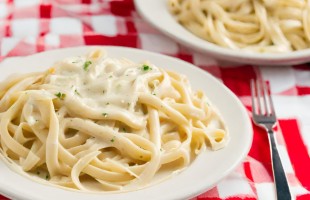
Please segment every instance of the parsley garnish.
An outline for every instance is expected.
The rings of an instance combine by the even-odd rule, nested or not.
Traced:
[[[93,63],[90,61],[86,61],[84,64],[83,70],[84,69],[86,72],[88,69],[88,67]]]
[[[144,64],[142,67],[143,72],[144,71],[148,71],[153,69],[149,66]]]
[[[107,102],[106,105],[109,105],[111,103]]]
[[[115,140],[115,136],[109,141],[114,142]]]
[[[108,113],[102,113],[103,116],[106,117],[108,116]]]
[[[59,99],[64,100],[64,99],[66,96],[66,94],[59,92],[56,94],[54,95],[57,96]]]

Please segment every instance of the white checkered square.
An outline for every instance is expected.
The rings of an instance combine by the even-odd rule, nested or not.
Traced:
[[[58,35],[52,34],[47,34],[46,36],[45,34],[44,41],[47,47],[48,46],[57,46],[57,48],[60,44],[60,40]]]
[[[112,16],[106,15],[102,15],[100,16],[95,16],[91,17],[92,26],[95,32],[105,35],[109,36],[113,36],[117,35],[117,27],[116,18]]]
[[[82,29],[82,24],[78,19],[66,17],[57,17],[59,18],[55,18],[51,19],[50,24],[50,33],[57,34],[65,34],[63,35],[70,34],[82,34],[83,30]]]
[[[195,65],[204,66],[217,66],[217,61],[213,58],[212,58],[200,53],[194,53],[193,56],[193,60]]]
[[[6,17],[7,13],[7,8],[5,4],[4,3],[0,3],[0,18],[2,18]]]
[[[12,21],[11,25],[12,35],[16,37],[32,36],[36,36],[39,35],[39,20],[34,18],[29,18],[27,19],[16,19]]]
[[[38,5],[40,2],[40,0],[14,0],[14,5],[17,7],[24,7]]]
[[[310,73],[305,73],[304,71],[300,70],[295,70],[295,75],[297,84],[300,86],[308,86],[309,88],[310,84]]]
[[[294,71],[291,67],[285,66],[281,66],[281,70],[278,69],[278,67],[261,67],[260,70],[264,79],[270,81],[270,84],[271,90],[273,93],[277,93],[285,91],[294,87],[295,87],[295,78]]]
[[[276,197],[274,185],[273,183],[262,183],[260,184],[255,184],[256,189],[258,198],[258,200],[276,200]]]
[[[242,176],[241,174],[234,172],[231,174],[225,179],[219,183],[217,187],[219,194],[220,197],[223,198],[227,198],[233,196],[239,195],[254,196],[254,194],[250,185],[247,179]]]
[[[141,34],[139,35],[141,43],[141,48],[146,50],[163,53],[172,54],[177,54],[179,49],[178,48],[177,43],[174,42],[174,41],[167,37],[162,35],[148,34]]]
[[[37,38],[38,37],[31,36],[29,36],[25,38],[24,41],[25,43],[33,45],[36,45],[37,40],[36,42]]]
[[[20,39],[18,38],[3,38],[1,41],[1,56],[4,56],[8,54],[20,41]]]

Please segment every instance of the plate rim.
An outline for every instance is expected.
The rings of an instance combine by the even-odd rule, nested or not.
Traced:
[[[190,70],[195,70],[202,73],[206,76],[213,81],[217,82],[217,84],[221,85],[222,89],[232,97],[237,105],[241,112],[240,112],[246,125],[245,128],[248,132],[248,140],[241,155],[238,158],[238,160],[234,161],[232,165],[223,173],[222,177],[213,182],[213,184],[209,185],[207,189],[210,189],[223,179],[237,167],[247,155],[251,147],[253,139],[253,131],[250,119],[244,106],[235,94],[223,84],[212,75],[208,72],[192,64],[174,57],[169,56],[140,49],[128,47],[112,46],[92,45],[90,46],[81,46],[65,48],[61,48],[47,51],[45,51],[30,55],[26,56],[22,56],[10,57],[3,60],[0,64],[0,71],[3,70],[4,65],[7,61],[14,62],[14,60],[23,59],[31,59],[31,57],[35,57],[39,55],[49,54],[54,52],[69,51],[80,49],[85,52],[91,48],[102,48],[108,51],[109,53],[109,49],[122,49],[128,51],[134,52],[134,54],[146,54],[151,55],[157,57],[163,57],[173,62],[182,63],[190,67]],[[0,192],[4,194],[5,196],[12,197],[16,199],[38,199],[36,196],[26,197],[22,194],[18,194],[10,190],[1,187],[1,181],[0,183]],[[188,194],[185,197],[186,198],[191,198],[207,190],[205,186],[200,185],[200,187],[196,187],[195,191]],[[175,196],[172,198],[184,198],[183,196]],[[0,80],[1,81],[5,80],[2,77]]]

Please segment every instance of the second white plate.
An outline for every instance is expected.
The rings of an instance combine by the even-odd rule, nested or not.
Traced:
[[[235,50],[224,48],[204,40],[193,34],[185,28],[179,24],[169,11],[168,8],[168,0],[134,0],[136,8],[142,17],[148,22],[163,33],[170,37],[172,39],[177,41],[186,46],[214,57],[220,60],[225,60],[242,63],[273,66],[271,65],[287,65],[305,63],[310,61],[310,49],[303,50],[285,53],[254,53]]]

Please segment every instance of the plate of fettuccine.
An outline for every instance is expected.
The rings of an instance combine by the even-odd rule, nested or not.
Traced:
[[[265,65],[287,65],[304,63],[310,61],[310,8],[308,2],[296,0],[287,2],[279,0],[271,1],[237,1],[223,0],[219,1],[207,0],[135,0],[136,9],[144,19],[160,31],[176,41],[199,52],[201,52],[220,60],[226,60],[241,63]]]
[[[0,63],[0,159],[0,193],[12,199],[73,199],[77,200],[88,199],[188,199],[209,189],[231,172],[247,156],[252,140],[252,132],[250,120],[244,107],[235,95],[214,77],[189,63],[170,57],[141,50],[122,47],[100,46],[89,46],[62,49],[44,52],[24,57],[9,58]]]

